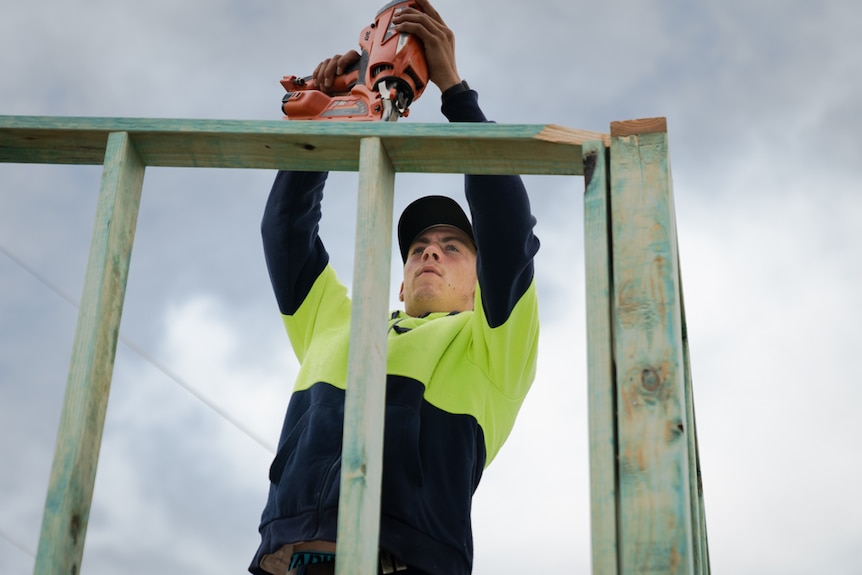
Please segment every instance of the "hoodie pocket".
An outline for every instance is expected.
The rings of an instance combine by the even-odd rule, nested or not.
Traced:
[[[274,484],[278,484],[282,476],[287,461],[294,452],[296,447],[298,437],[305,428],[311,412],[316,407],[313,405],[308,408],[294,425],[288,436],[284,440],[279,447],[269,470],[269,479]]]
[[[279,506],[282,514],[291,514],[317,508],[323,499],[332,488],[334,463],[339,462],[341,457],[343,420],[343,406],[324,403],[317,403],[310,406],[295,423],[282,443],[270,468],[269,477],[278,494]]]

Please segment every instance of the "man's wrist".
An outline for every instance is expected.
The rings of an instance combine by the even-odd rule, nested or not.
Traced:
[[[441,100],[444,102],[450,98],[454,96],[463,92],[469,91],[471,88],[465,80],[464,80],[451,86],[443,91],[441,95]]]

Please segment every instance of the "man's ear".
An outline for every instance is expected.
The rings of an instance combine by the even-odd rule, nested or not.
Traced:
[[[404,283],[402,280],[399,293],[399,301],[404,301]]]

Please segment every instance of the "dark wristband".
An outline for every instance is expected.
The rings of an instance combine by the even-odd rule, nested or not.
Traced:
[[[441,95],[441,100],[445,102],[445,101],[454,96],[463,92],[469,91],[471,88],[465,80],[462,80],[461,82],[454,85],[446,89]]]

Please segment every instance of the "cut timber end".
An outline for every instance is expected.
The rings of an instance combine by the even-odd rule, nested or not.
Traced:
[[[612,122],[610,128],[610,137],[621,137],[641,134],[667,132],[667,122],[665,117],[658,117],[654,118],[650,118],[621,121]]]
[[[534,136],[536,139],[553,143],[560,144],[581,145],[586,142],[593,141],[602,141],[606,147],[610,145],[610,138],[609,134],[584,130],[573,129],[554,124],[546,124],[541,131]]]

